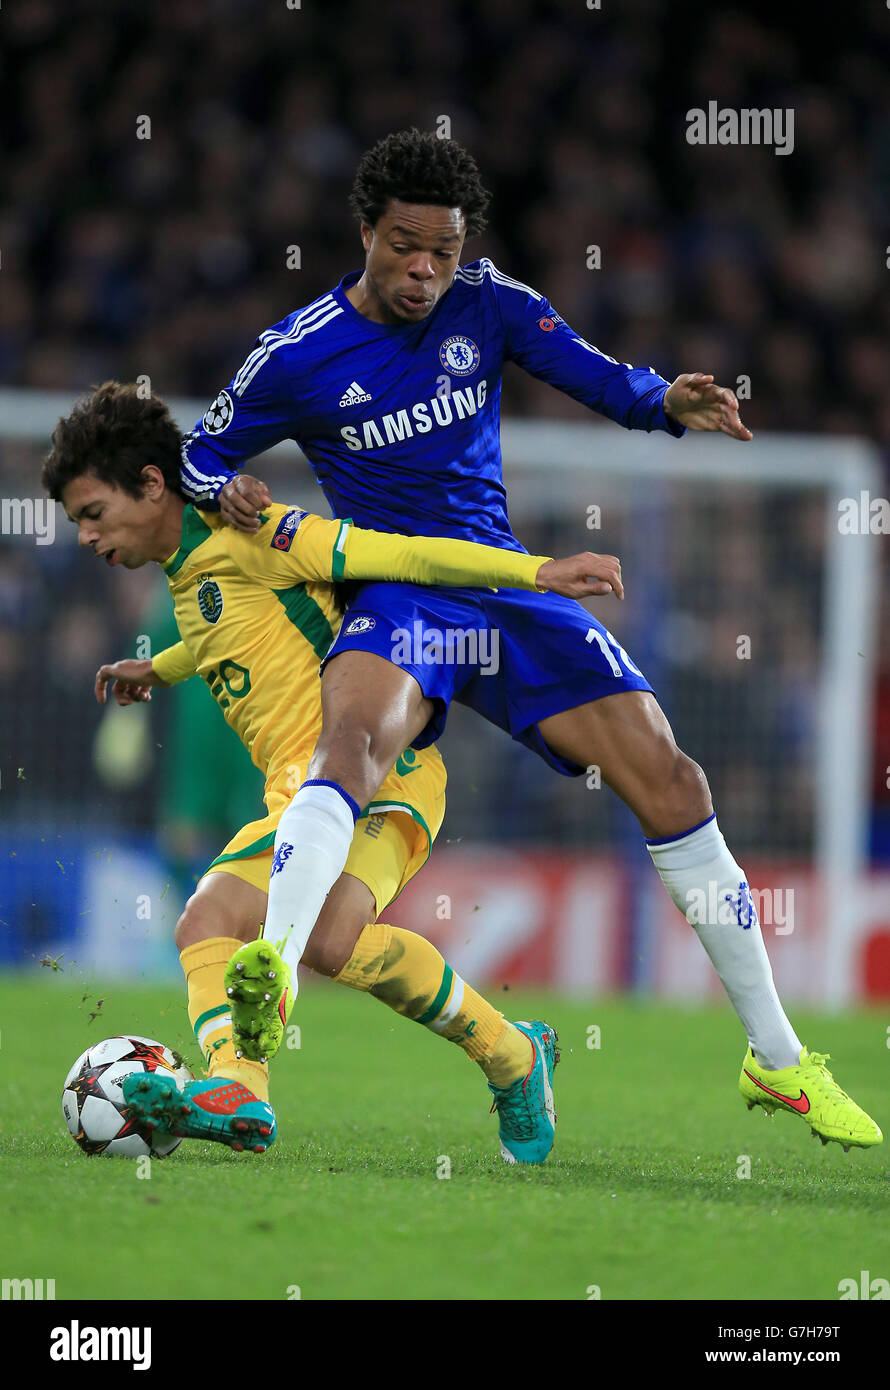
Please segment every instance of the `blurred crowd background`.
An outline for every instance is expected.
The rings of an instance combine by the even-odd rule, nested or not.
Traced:
[[[828,37],[817,21],[785,31],[713,6],[689,19],[663,0],[621,0],[592,12],[579,0],[536,6],[528,0],[475,0],[471,3],[354,0],[289,10],[283,0],[184,0],[152,7],[130,0],[62,6],[31,0],[4,17],[5,193],[0,371],[20,384],[66,389],[147,371],[161,393],[209,395],[227,381],[259,330],[361,265],[359,238],[345,201],[357,159],[383,133],[413,124],[432,130],[443,113],[476,158],[493,198],[490,228],[464,255],[486,254],[547,294],[561,312],[622,358],[673,370],[705,363],[721,380],[747,373],[755,384],[746,411],[751,427],[865,433],[890,445],[890,306],[885,249],[890,221],[890,43],[883,9],[851,5]],[[685,111],[714,99],[727,106],[794,107],[794,154],[752,147],[687,145]],[[510,411],[560,411],[561,398],[517,378],[504,400]],[[287,270],[285,249],[301,245],[302,270]],[[602,271],[586,269],[589,244],[602,247]],[[137,116],[151,117],[151,140],[137,140]]]
[[[6,385],[73,392],[146,373],[159,394],[210,400],[241,364],[258,333],[363,264],[357,228],[345,202],[360,153],[390,129],[441,123],[474,154],[493,198],[488,231],[465,246],[464,261],[483,255],[544,293],[579,332],[614,356],[661,371],[708,370],[727,385],[750,379],[742,417],[753,430],[864,436],[890,457],[890,20],[886,8],[860,6],[780,27],[745,10],[691,9],[654,0],[604,0],[601,13],[576,0],[389,1],[288,7],[286,0],[179,0],[174,4],[31,1],[3,14],[0,380]],[[166,641],[166,590],[157,573],[110,577],[65,545],[0,536],[0,705],[4,807],[19,824],[98,823],[141,831],[159,824],[183,865],[215,851],[258,802],[260,784],[205,693],[157,697],[141,733],[102,731],[90,684],[99,662],[132,653],[136,633]],[[811,849],[813,701],[819,640],[823,510],[795,495],[737,493],[671,506],[672,536],[662,539],[661,617],[677,640],[652,638],[652,608],[630,606],[617,633],[657,685],[682,745],[708,769],[731,843],[799,855]],[[446,835],[495,841],[610,842],[630,831],[604,797],[581,804],[582,786],[548,775],[530,754],[456,709],[443,749],[452,774]],[[687,144],[686,111],[709,104],[794,109],[794,150]],[[633,491],[616,496],[612,529],[601,538],[561,513],[524,519],[518,533],[530,549],[565,554],[589,546],[633,555],[639,544]],[[885,600],[874,712],[873,855],[890,858],[890,608]],[[569,399],[510,367],[505,378],[504,414],[577,418],[612,429]],[[37,495],[40,449],[0,439],[3,496]],[[305,473],[279,465],[264,471],[279,495],[324,509]],[[757,662],[736,660],[736,634],[752,633]],[[213,786],[202,775],[208,746],[221,751]],[[716,582],[696,584],[705,550]],[[151,117],[151,139],[136,138],[141,116]],[[601,269],[588,269],[589,247],[600,247]],[[286,268],[291,246],[300,248],[300,270]],[[648,496],[650,540],[660,529]]]

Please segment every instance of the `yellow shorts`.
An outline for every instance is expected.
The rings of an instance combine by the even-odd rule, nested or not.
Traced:
[[[425,863],[444,817],[446,770],[436,746],[422,750],[406,749],[357,823],[344,871],[363,881],[374,895],[378,914],[392,901]],[[295,794],[285,769],[275,783],[267,784],[264,799],[269,812],[264,818],[248,823],[230,841],[205,872],[229,872],[267,893],[272,863],[275,835],[281,815]]]

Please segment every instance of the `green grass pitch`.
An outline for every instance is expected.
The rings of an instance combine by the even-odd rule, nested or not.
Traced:
[[[890,1229],[886,1220],[890,1142],[870,1151],[823,1148],[796,1117],[747,1112],[736,1088],[745,1043],[731,1009],[689,1010],[619,999],[572,1002],[540,993],[490,992],[510,1018],[544,1017],[558,1028],[563,1059],[556,1072],[557,1139],[550,1161],[541,1169],[510,1169],[501,1162],[484,1078],[459,1050],[367,998],[325,983],[304,990],[294,1008],[303,1044],[276,1057],[271,1072],[281,1138],[261,1157],[188,1141],[141,1180],[134,1161],[82,1156],[65,1131],[59,1099],[66,1070],[88,1043],[125,1030],[158,1037],[196,1062],[181,991],[92,985],[86,1004],[68,974],[0,977],[0,1132],[5,1218],[0,1225],[0,1277],[55,1278],[57,1299],[224,1298],[285,1299],[587,1299],[596,1286],[602,1299],[836,1299],[841,1278],[890,1277]],[[798,1029],[810,1047],[830,1052],[837,1080],[889,1131],[887,1019],[874,1011],[833,1018],[794,1014]],[[600,1048],[587,1047],[590,1024],[600,1028]],[[100,1017],[88,1022],[96,996],[105,993]]]

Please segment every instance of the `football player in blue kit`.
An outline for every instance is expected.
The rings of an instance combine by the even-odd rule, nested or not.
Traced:
[[[457,537],[522,551],[508,521],[499,436],[502,367],[508,360],[626,428],[683,435],[687,429],[712,431],[750,442],[734,393],[703,373],[686,373],[670,383],[651,369],[618,362],[581,337],[539,292],[505,274],[485,258],[460,265],[465,238],[483,229],[488,198],[474,160],[457,142],[412,130],[388,135],[361,158],[351,197],[365,253],[365,268],[262,333],[232,381],[182,443],[182,485],[187,495],[244,529],[257,529],[259,510],[272,500],[262,482],[236,474],[243,462],[285,438],[299,442],[345,535],[350,524],[383,532]],[[327,894],[344,867],[356,818],[406,747],[423,748],[441,735],[452,698],[470,707],[532,749],[556,772],[574,777],[592,765],[635,813],[664,887],[700,937],[748,1036],[739,1085],[747,1104],[800,1115],[821,1138],[864,1147],[881,1142],[881,1129],[835,1083],[822,1055],[803,1048],[779,1001],[747,879],[721,836],[704,771],[680,749],[647,681],[615,637],[577,602],[548,593],[423,588],[412,584],[367,583],[357,591],[322,666],[323,729],[306,778],[278,824],[265,941],[283,943],[284,963],[293,970]],[[234,990],[233,1023],[248,1056],[261,1030],[262,1009],[275,1010],[280,981],[266,990]],[[552,1129],[552,1103],[547,1103],[554,1051],[542,1043],[526,1084],[532,1125]],[[710,904],[705,921],[688,911],[690,902]],[[498,661],[483,661],[495,633]]]

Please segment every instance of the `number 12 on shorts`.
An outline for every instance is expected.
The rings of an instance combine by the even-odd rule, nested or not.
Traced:
[[[587,632],[585,640],[589,643],[596,643],[605,657],[614,675],[619,678],[625,674],[614,653],[618,654],[627,669],[631,672],[642,677],[642,673],[629,657],[627,653],[607,629],[604,634],[597,628],[591,627]]]

